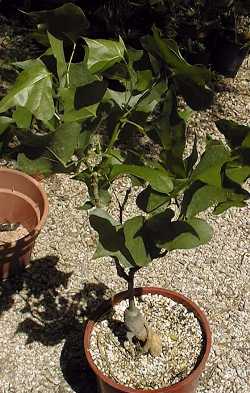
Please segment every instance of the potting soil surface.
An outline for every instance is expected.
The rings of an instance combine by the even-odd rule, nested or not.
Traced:
[[[21,225],[18,225],[16,229],[11,230],[3,231],[0,230],[0,245],[2,244],[11,243],[16,241],[24,237],[29,233],[27,229]]]

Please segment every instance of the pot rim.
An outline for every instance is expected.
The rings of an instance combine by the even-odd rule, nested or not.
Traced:
[[[43,189],[39,181],[38,181],[29,175],[19,170],[13,169],[12,168],[0,167],[0,175],[5,172],[10,173],[12,173],[24,178],[34,185],[39,191],[42,197],[44,205],[43,213],[42,214],[35,229],[38,233],[44,225],[48,215],[48,200],[47,195]],[[35,203],[31,200],[34,204],[35,206],[36,204]]]
[[[92,319],[88,321],[84,331],[84,351],[88,362],[92,370],[98,378],[99,378],[105,383],[109,385],[113,388],[125,393],[168,393],[173,393],[198,379],[202,372],[209,355],[212,343],[212,335],[206,315],[195,303],[185,296],[178,292],[156,287],[140,287],[134,289],[134,295],[138,297],[149,293],[154,294],[158,294],[172,299],[179,303],[183,304],[187,309],[191,310],[199,321],[204,335],[204,349],[200,356],[198,363],[191,373],[182,380],[181,381],[169,386],[156,389],[139,389],[127,387],[114,381],[99,370],[93,360],[89,350],[89,344],[92,331],[97,320],[102,314],[114,305],[118,303],[122,300],[128,298],[128,291],[124,291],[117,294],[108,301],[99,309]]]
[[[37,205],[32,201],[32,199],[25,195],[17,191],[11,191],[10,189],[0,188],[0,194],[10,194],[14,195],[18,198],[22,199],[31,206],[35,213],[37,219],[37,223],[34,229],[26,235],[23,237],[15,241],[5,243],[0,245],[0,252],[5,254],[4,255],[4,261],[6,257],[5,253],[6,254],[11,254],[15,248],[21,248],[25,250],[30,244],[37,236],[39,234],[41,222],[40,216]],[[1,259],[0,257],[0,265],[2,264]]]

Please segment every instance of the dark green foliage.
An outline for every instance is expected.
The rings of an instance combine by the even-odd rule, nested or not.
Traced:
[[[88,197],[81,209],[90,211],[90,222],[100,237],[95,257],[112,256],[124,268],[138,268],[174,249],[198,247],[209,241],[212,235],[211,227],[197,215],[212,206],[216,215],[233,206],[243,207],[249,195],[242,185],[250,175],[250,136],[249,127],[239,125],[231,121],[221,120],[216,124],[226,138],[227,144],[209,139],[202,155],[198,155],[196,137],[189,157],[185,156],[186,138],[186,123],[190,110],[204,110],[213,102],[212,75],[206,68],[189,64],[183,57],[175,41],[164,38],[161,31],[154,26],[152,35],[145,36],[139,50],[126,45],[120,36],[113,40],[86,37],[88,22],[80,8],[68,4],[57,10],[32,14],[39,22],[44,24],[42,34],[46,35],[48,48],[40,58],[15,64],[20,71],[15,84],[0,102],[0,149],[2,155],[17,159],[18,168],[34,175],[47,175],[57,172],[70,173],[76,180],[84,182],[88,189]],[[122,202],[115,192],[115,180],[125,175],[131,179],[131,187],[141,185],[136,201],[141,213],[124,221],[124,210],[130,194],[129,188]],[[119,222],[115,221],[104,209],[109,205],[112,195],[117,199],[119,210]],[[143,140],[149,140],[157,146],[153,158],[146,153]],[[188,106],[183,112],[179,112],[177,104],[178,95],[182,96]],[[154,1],[151,6],[161,6]],[[146,5],[141,1],[140,7]]]

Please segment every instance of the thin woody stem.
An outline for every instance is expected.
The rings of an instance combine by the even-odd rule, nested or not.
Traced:
[[[131,268],[129,272],[128,279],[128,286],[129,304],[129,309],[131,309],[135,308],[134,291],[134,276],[137,271],[140,268]]]

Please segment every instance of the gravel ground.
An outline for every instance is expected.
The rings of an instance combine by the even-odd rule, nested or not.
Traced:
[[[0,393],[62,393],[71,392],[96,393],[95,379],[90,371],[82,354],[82,326],[91,311],[105,298],[125,287],[124,282],[116,276],[115,268],[108,259],[91,260],[95,247],[95,235],[88,222],[87,213],[77,210],[85,198],[86,190],[83,184],[70,180],[66,175],[58,175],[45,180],[44,185],[49,196],[50,210],[48,220],[37,241],[33,256],[33,263],[21,277],[0,284]],[[232,209],[220,216],[208,218],[214,229],[214,237],[210,244],[194,250],[175,251],[159,261],[155,261],[137,274],[136,286],[157,286],[179,291],[191,298],[205,310],[209,319],[213,333],[213,346],[209,360],[197,392],[202,393],[248,393],[250,388],[249,381],[249,348],[250,326],[249,316],[250,310],[249,283],[250,279],[249,264],[249,211],[249,207],[242,209]],[[191,140],[195,130],[203,141],[206,132],[219,137],[213,121],[220,117],[227,117],[245,124],[249,123],[250,115],[249,84],[250,80],[250,60],[247,60],[235,80],[227,80],[212,109],[194,116],[190,121],[189,134]],[[118,194],[122,189],[122,181],[118,185]],[[135,206],[131,203],[129,207],[130,212]]]

